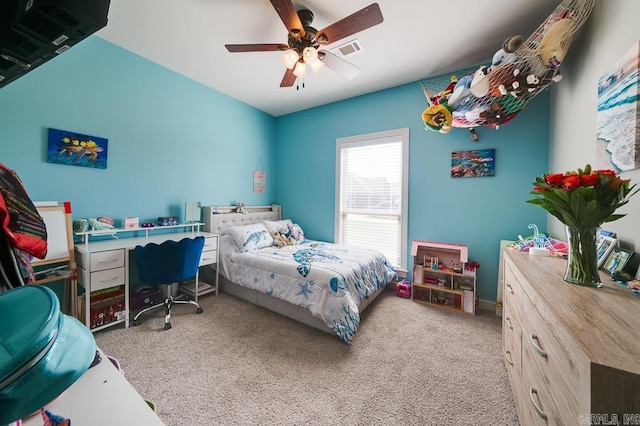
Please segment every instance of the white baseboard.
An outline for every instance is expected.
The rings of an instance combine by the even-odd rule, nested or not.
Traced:
[[[496,302],[494,301],[489,300],[479,299],[478,304],[478,309],[481,309],[487,311],[496,312]]]

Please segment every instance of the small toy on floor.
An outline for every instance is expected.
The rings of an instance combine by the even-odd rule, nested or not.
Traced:
[[[397,283],[396,290],[396,294],[398,297],[409,298],[411,297],[411,284],[408,280],[404,280],[401,282]]]

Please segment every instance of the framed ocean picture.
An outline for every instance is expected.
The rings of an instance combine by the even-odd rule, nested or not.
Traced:
[[[495,149],[485,149],[483,150],[453,151],[451,158],[451,178],[466,177],[474,177],[495,176]]]
[[[619,172],[627,171],[640,168],[640,116],[638,100],[639,96],[639,76],[640,42],[636,42],[632,48],[606,73],[598,81],[596,164],[598,169],[613,169]]]
[[[47,162],[52,163],[104,169],[107,169],[108,140],[100,137],[81,134],[78,133],[50,128],[48,134]]]

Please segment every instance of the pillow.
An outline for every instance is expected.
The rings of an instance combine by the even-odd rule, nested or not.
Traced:
[[[240,251],[246,252],[255,250],[275,245],[273,239],[263,223],[255,223],[257,224],[241,225],[226,228],[225,233],[230,236]]]
[[[269,221],[265,221],[263,222],[266,227],[266,228],[270,235],[273,235],[274,232],[280,232],[280,231],[282,227],[286,227],[287,225],[292,223],[291,219],[283,219],[285,220]]]
[[[289,232],[291,236],[296,242],[296,244],[299,244],[305,241],[305,238],[304,233],[301,227],[297,224],[295,224],[291,223],[287,225]]]

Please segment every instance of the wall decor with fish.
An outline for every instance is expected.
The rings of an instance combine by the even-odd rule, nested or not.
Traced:
[[[48,134],[48,139],[47,162],[53,163],[86,167],[103,169],[107,169],[108,140],[104,138],[76,133],[68,131],[50,128]]]

